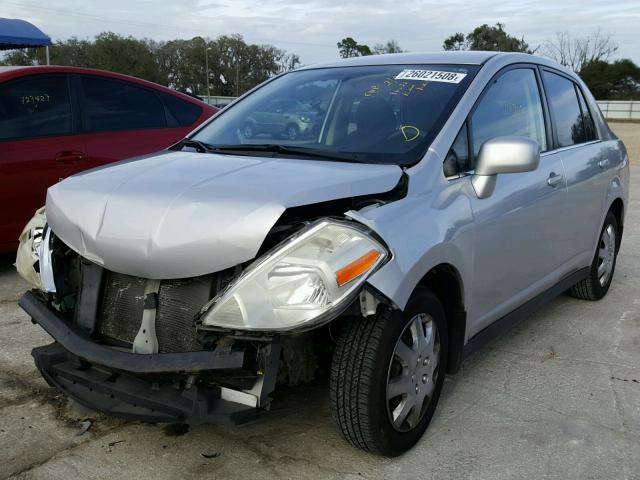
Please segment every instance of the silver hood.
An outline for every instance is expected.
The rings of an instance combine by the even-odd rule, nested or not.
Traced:
[[[46,205],[47,221],[56,235],[79,254],[113,271],[153,279],[185,278],[215,272],[254,258],[268,232],[286,208],[342,198],[390,191],[398,182],[403,171],[397,166],[192,153],[188,152],[165,152],[89,171],[71,177],[49,188]]]

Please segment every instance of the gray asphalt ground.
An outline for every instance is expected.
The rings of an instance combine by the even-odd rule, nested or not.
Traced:
[[[9,257],[0,260],[0,478],[43,479],[110,479],[279,478],[510,479],[514,478],[591,479],[640,479],[640,192],[640,169],[632,173],[632,198],[613,286],[605,299],[595,304],[563,296],[465,361],[462,373],[447,379],[437,413],[427,434],[413,450],[398,459],[380,459],[351,448],[338,437],[330,417],[326,384],[278,391],[272,411],[264,414],[256,424],[235,428],[204,426],[180,429],[108,419],[71,403],[40,379],[30,356],[31,348],[50,341],[39,327],[33,325],[15,303],[27,286],[16,276]]]

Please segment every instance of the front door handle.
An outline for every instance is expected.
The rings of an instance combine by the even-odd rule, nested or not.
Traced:
[[[552,187],[555,187],[561,183],[563,179],[563,175],[552,172],[548,178],[547,180],[547,184]]]
[[[598,166],[602,169],[604,169],[608,167],[610,163],[609,159],[603,159],[598,162]]]
[[[87,159],[87,154],[81,151],[63,151],[56,153],[55,158],[56,162],[62,164],[66,165],[75,163],[83,161]]]

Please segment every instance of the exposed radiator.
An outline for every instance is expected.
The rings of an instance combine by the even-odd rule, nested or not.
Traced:
[[[194,351],[198,351],[203,349],[197,339],[196,330],[193,323],[195,316],[202,306],[220,290],[228,284],[233,274],[228,270],[214,274],[185,279],[161,281],[158,296],[158,306],[155,324],[160,353]],[[98,315],[97,331],[105,336],[127,344],[132,344],[138,332],[142,319],[144,296],[145,279],[113,272],[106,272]]]

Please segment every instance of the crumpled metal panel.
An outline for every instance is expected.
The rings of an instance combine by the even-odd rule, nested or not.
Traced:
[[[393,165],[378,165],[292,159],[254,157],[167,151],[162,153],[80,173],[50,187],[47,198],[47,220],[58,237],[82,256],[112,271],[152,279],[172,279],[198,276],[222,270],[254,258],[268,232],[286,208],[317,203],[324,201],[389,191],[396,185],[402,174],[401,168]]]

